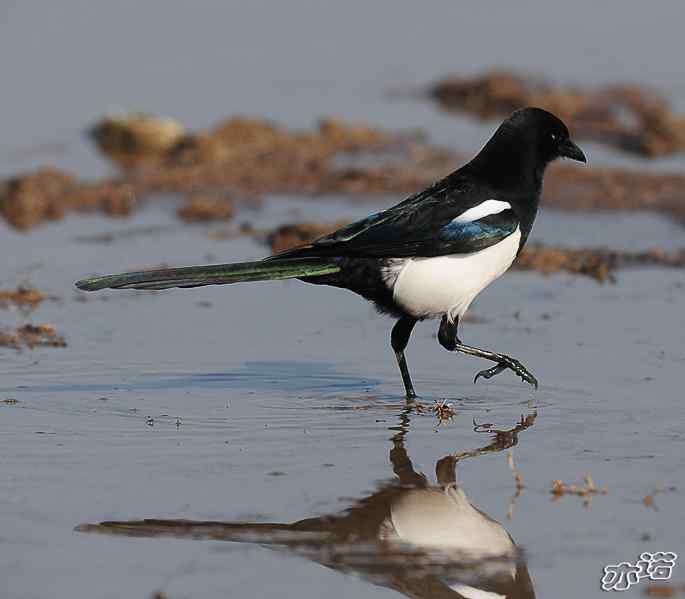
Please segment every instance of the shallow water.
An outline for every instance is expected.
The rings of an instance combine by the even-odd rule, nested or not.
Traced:
[[[387,341],[391,323],[351,294],[290,281],[162,293],[108,292],[78,301],[65,283],[91,272],[157,264],[204,262],[208,254],[239,259],[263,255],[265,248],[246,238],[220,242],[208,239],[206,227],[175,226],[171,204],[157,204],[125,223],[80,217],[40,229],[28,236],[8,235],[2,240],[3,285],[11,285],[20,271],[33,266],[29,279],[62,299],[44,303],[30,319],[53,324],[67,335],[68,349],[4,350],[1,397],[18,399],[15,405],[2,404],[2,508],[3,578],[9,596],[129,596],[143,596],[161,588],[172,597],[271,595],[383,596],[398,585],[376,575],[376,585],[320,567],[320,554],[264,550],[265,539],[254,544],[92,536],[72,531],[79,523],[150,518],[229,522],[288,522],[343,511],[393,477],[389,454],[404,407],[399,377]],[[515,485],[503,450],[458,463],[458,480],[472,503],[504,526],[528,557],[528,569],[538,596],[594,596],[605,564],[634,559],[643,550],[678,550],[683,536],[679,491],[655,495],[656,511],[641,502],[658,487],[682,486],[683,402],[678,390],[685,356],[682,349],[682,293],[685,277],[680,271],[656,270],[621,271],[616,285],[604,286],[579,278],[510,273],[479,298],[472,311],[485,322],[464,324],[463,339],[517,355],[541,379],[541,389],[534,393],[508,373],[475,386],[470,381],[481,363],[443,351],[434,339],[435,324],[418,326],[407,354],[423,405],[446,398],[457,415],[440,425],[430,409],[411,416],[404,442],[415,469],[432,480],[436,462],[444,456],[488,445],[489,435],[473,431],[473,421],[508,430],[523,416],[538,412],[534,426],[522,433],[512,454],[526,486],[507,520]],[[251,216],[256,227],[268,226],[290,212],[306,209],[322,220],[332,212],[354,217],[368,206],[276,200]],[[587,471],[609,494],[594,497],[588,510],[580,497],[566,496],[554,503],[550,492],[553,479],[579,484]],[[645,247],[674,232],[669,222],[635,215],[616,222],[622,236],[645,232]],[[128,232],[155,223],[160,232],[101,245],[78,240],[81,232]],[[540,222],[538,240],[554,236],[576,218],[547,212]],[[22,315],[5,313],[2,321],[22,320]],[[367,576],[363,567],[342,569]]]
[[[377,545],[378,530],[366,522],[345,530],[366,540],[364,546],[338,538],[312,543],[253,527],[239,538],[230,536],[237,525],[294,522],[342,513],[397,485],[398,447],[432,490],[448,488],[449,478],[434,476],[439,459],[488,446],[493,438],[473,423],[509,431],[522,417],[536,418],[512,445],[458,460],[455,478],[471,504],[502,525],[522,550],[537,597],[598,597],[603,565],[636,560],[641,551],[682,551],[684,534],[682,490],[685,409],[682,394],[685,273],[662,269],[621,271],[615,286],[563,275],[508,274],[480,296],[471,311],[481,320],[463,325],[463,341],[514,354],[542,381],[536,393],[508,373],[474,386],[471,381],[482,362],[443,351],[434,338],[436,322],[417,326],[407,356],[424,411],[407,410],[388,339],[391,324],[352,294],[291,281],[158,293],[110,292],[82,297],[70,285],[87,274],[139,267],[248,259],[264,255],[267,249],[248,238],[212,241],[207,228],[178,225],[171,202],[159,202],[125,222],[77,216],[24,235],[6,229],[0,239],[0,283],[4,289],[25,281],[60,299],[43,303],[33,315],[0,311],[2,325],[48,321],[66,335],[69,346],[20,352],[2,348],[0,395],[0,420],[0,589],[5,597],[147,597],[159,589],[171,597],[393,597],[446,587],[487,585],[488,558],[423,547],[430,557]],[[442,115],[428,104],[384,96],[393,85],[423,83],[452,70],[472,72],[502,61],[563,80],[586,82],[637,79],[662,86],[676,102],[685,97],[681,66],[665,59],[680,44],[681,4],[661,3],[658,15],[641,2],[594,4],[566,5],[541,3],[507,8],[489,3],[476,8],[433,6],[392,3],[392,22],[386,19],[388,4],[197,2],[192,12],[179,3],[100,3],[71,0],[53,6],[7,3],[0,9],[0,61],[23,42],[22,63],[13,62],[0,116],[0,174],[48,161],[94,178],[110,168],[83,141],[79,129],[112,104],[169,114],[198,127],[238,111],[269,116],[292,126],[309,126],[320,113],[358,119],[393,128],[425,127],[432,139],[466,151],[475,151],[493,126]],[[565,215],[543,210],[531,240],[630,249],[682,246],[682,227],[652,215]],[[266,228],[287,220],[355,218],[398,199],[371,204],[272,197],[258,211],[242,210],[236,218]],[[219,522],[210,532],[178,524],[161,538],[95,535],[73,530],[79,524],[143,518]],[[553,499],[552,480],[581,485],[587,472],[607,495]],[[593,146],[590,157],[609,164],[637,162]],[[440,424],[430,407],[445,399],[457,414]],[[507,458],[510,450],[525,487],[518,496]],[[124,234],[109,244],[82,238],[103,233]],[[649,50],[634,40],[643,33],[651,22]],[[411,477],[401,491],[423,490],[423,483]],[[682,157],[656,162],[656,167],[681,167]],[[417,591],[415,577],[434,577]],[[35,144],[64,143],[61,152]],[[657,510],[642,503],[651,494]],[[684,580],[680,563],[673,578]]]

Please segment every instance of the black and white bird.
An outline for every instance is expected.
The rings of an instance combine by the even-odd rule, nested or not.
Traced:
[[[508,369],[537,388],[537,379],[518,360],[503,354],[466,345],[458,337],[459,321],[477,295],[509,268],[527,240],[537,213],[545,168],[555,158],[566,157],[586,163],[584,152],[570,139],[569,131],[562,121],[547,111],[537,108],[523,108],[510,115],[473,160],[426,189],[388,209],[346,226],[309,244],[286,251],[255,262],[153,270],[89,278],[76,283],[78,288],[89,291],[107,288],[152,289],[228,284],[239,282],[296,278],[309,283],[322,284],[348,289],[373,302],[380,311],[398,319],[392,330],[391,340],[408,398],[415,395],[404,352],[415,324],[426,319],[440,318],[438,340],[444,348],[493,361],[495,365],[477,373],[474,382],[480,377],[488,379]]]

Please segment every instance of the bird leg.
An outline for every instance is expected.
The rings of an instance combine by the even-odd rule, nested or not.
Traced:
[[[412,331],[417,321],[409,316],[401,317],[394,326],[391,335],[391,345],[395,353],[396,358],[401,374],[405,389],[407,399],[414,399],[416,396],[408,369],[404,351],[407,345]]]
[[[457,351],[469,355],[484,358],[496,362],[496,365],[488,369],[483,370],[477,373],[474,379],[474,383],[481,377],[488,379],[508,369],[521,377],[523,381],[527,382],[537,389],[538,385],[537,379],[517,360],[509,356],[481,349],[463,344],[458,337],[458,318],[452,323],[445,314],[441,321],[438,333],[438,339],[441,345],[446,349],[450,351]]]

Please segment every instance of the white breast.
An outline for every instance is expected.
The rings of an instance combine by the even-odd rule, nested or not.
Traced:
[[[517,568],[513,562],[517,554],[516,546],[507,532],[499,523],[491,519],[475,508],[460,487],[451,485],[445,488],[432,487],[421,489],[413,489],[403,493],[392,503],[389,517],[383,523],[380,539],[390,542],[401,542],[431,550],[436,556],[441,554],[450,561],[462,560],[480,563],[472,568],[471,573],[477,577],[514,580]],[[464,584],[455,584],[452,588],[469,599],[500,599],[504,596],[489,593],[475,587]]]
[[[497,522],[485,516],[472,505],[460,487],[451,486],[444,489],[437,488],[415,489],[402,494],[391,506],[390,522],[397,539],[418,546],[458,552],[477,558],[496,556],[515,556],[515,545],[504,528]],[[506,569],[512,567],[507,563]]]
[[[506,599],[506,595],[504,595],[490,591],[486,591],[467,585],[460,583],[450,585],[450,588],[466,599]]]
[[[439,317],[446,313],[451,321],[464,314],[475,297],[486,287],[505,272],[511,265],[518,251],[521,235],[519,227],[513,233],[498,243],[483,250],[467,254],[458,254],[427,258],[413,258],[391,266],[396,276],[387,275],[386,280],[393,283],[393,299],[410,314],[417,318]]]

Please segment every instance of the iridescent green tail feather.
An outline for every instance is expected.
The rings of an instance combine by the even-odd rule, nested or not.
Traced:
[[[339,272],[340,268],[332,259],[287,259],[177,268],[170,268],[93,277],[75,282],[78,288],[87,291],[94,291],[107,288],[118,289],[134,289],[159,290],[177,287],[184,288],[211,285],[221,285],[241,282],[323,276]]]

